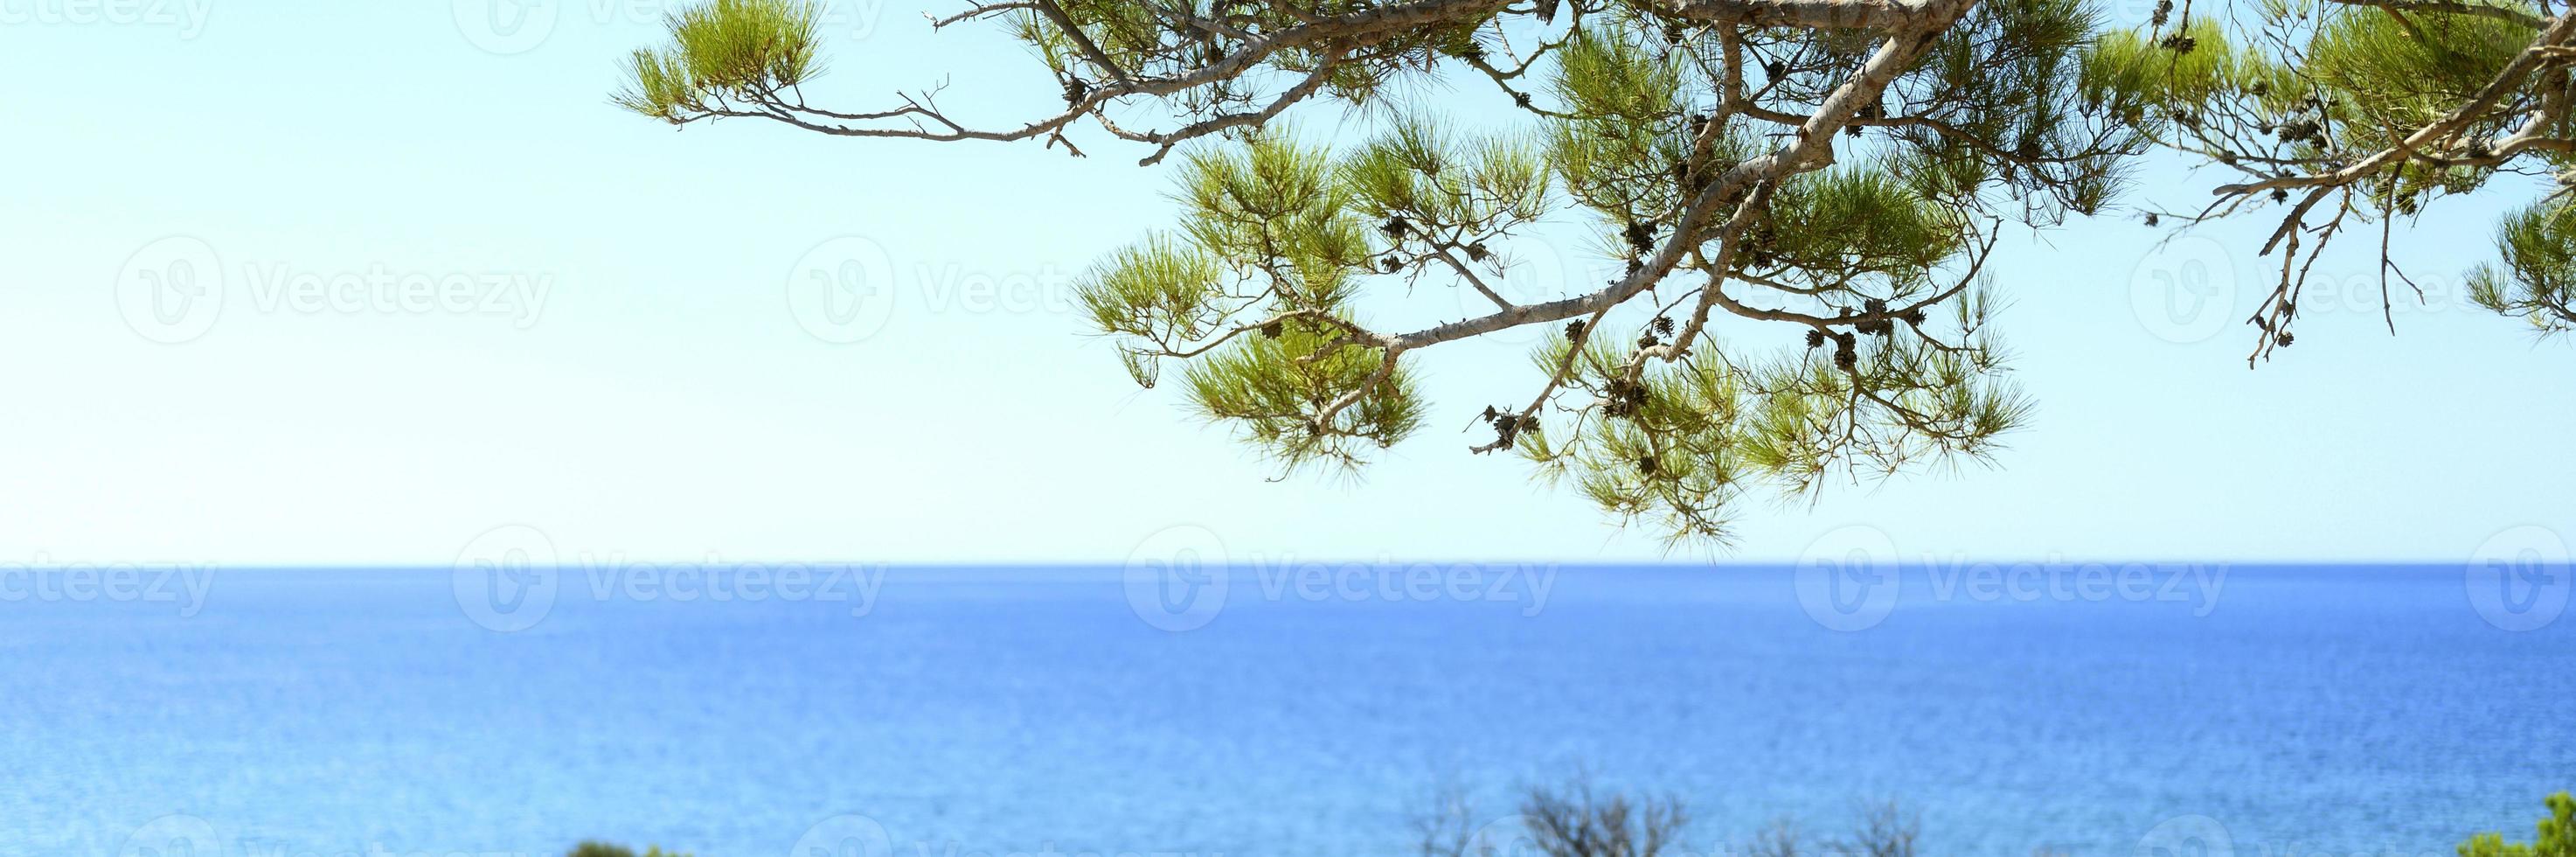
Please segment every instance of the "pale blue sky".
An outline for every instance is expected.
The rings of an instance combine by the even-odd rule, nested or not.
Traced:
[[[666,558],[1117,562],[1165,527],[1202,524],[1244,557],[1652,559],[1662,552],[1651,532],[1619,533],[1571,494],[1532,486],[1521,463],[1465,455],[1470,414],[1533,389],[1520,342],[1434,349],[1423,367],[1439,406],[1425,431],[1357,480],[1270,481],[1270,467],[1184,413],[1170,391],[1138,392],[1068,307],[1070,279],[1098,255],[1168,221],[1167,168],[1136,168],[1137,150],[1089,138],[1089,160],[1026,146],[865,143],[740,122],[675,132],[607,106],[617,56],[656,37],[659,5],[552,5],[552,24],[500,38],[481,25],[482,3],[154,2],[107,14],[87,0],[10,0],[0,6],[0,106],[11,119],[9,201],[0,215],[0,353],[10,406],[0,425],[0,560],[443,563],[495,526],[537,527],[564,553]],[[2402,242],[2398,255],[2435,293],[2430,307],[2401,306],[2396,339],[2378,326],[2373,249],[2356,240],[2320,262],[2297,347],[2252,373],[2236,311],[2204,342],[2205,328],[2140,320],[2131,285],[2195,259],[2247,301],[2265,272],[2251,221],[2157,252],[2134,217],[2105,218],[2010,242],[1994,270],[2012,306],[2001,320],[2040,410],[1995,468],[1923,474],[1745,510],[1738,559],[1784,559],[1848,523],[1877,525],[1909,556],[2460,560],[2512,525],[2576,528],[2576,467],[2564,442],[2576,408],[2576,350],[2464,305],[2458,273],[2492,253],[2486,231],[2502,201],[2449,205]],[[885,0],[836,6],[829,75],[808,94],[849,107],[955,74],[950,107],[999,122],[1054,103],[1053,90],[1020,51],[985,29],[931,34],[918,5]],[[795,270],[879,246],[895,302],[874,335],[843,345],[809,336],[789,296]],[[463,313],[429,302],[302,308],[272,282],[379,271],[507,287]],[[211,251],[221,278],[217,311],[138,331],[118,284]],[[2192,206],[2210,183],[2164,167],[2147,175],[2150,197]],[[1435,288],[1387,315],[1456,316],[1461,307]],[[1299,115],[1308,132],[1335,132],[1343,114],[1329,107]],[[542,299],[520,308],[506,288],[541,286]],[[1795,335],[1738,325],[1731,337]]]

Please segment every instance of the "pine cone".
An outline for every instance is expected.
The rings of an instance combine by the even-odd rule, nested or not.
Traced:
[[[1654,238],[1656,231],[1655,227],[1649,224],[1632,222],[1627,227],[1624,234],[1627,241],[1638,254],[1644,254],[1652,251],[1655,246]]]

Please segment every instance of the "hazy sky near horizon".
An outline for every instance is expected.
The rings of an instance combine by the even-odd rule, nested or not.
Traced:
[[[446,563],[497,527],[532,529],[566,557],[1118,562],[1174,526],[1204,526],[1235,557],[1656,559],[1665,553],[1652,531],[1619,532],[1571,492],[1532,483],[1522,462],[1466,455],[1472,414],[1535,389],[1522,338],[1430,350],[1422,366],[1435,404],[1426,429],[1357,479],[1290,478],[1184,411],[1172,390],[1139,391],[1071,306],[1072,281],[1095,257],[1170,222],[1169,167],[1138,168],[1141,151],[1085,133],[1086,160],[1031,146],[840,140],[747,121],[672,130],[610,107],[619,56],[658,40],[660,4],[490,1],[537,17],[496,26],[491,4],[0,0],[0,104],[12,118],[10,202],[0,210],[0,354],[11,406],[0,428],[0,562]],[[1908,557],[2466,560],[2491,536],[2528,524],[2576,535],[2575,349],[2466,304],[2460,273],[2493,255],[2490,230],[2509,193],[2447,204],[2401,232],[2396,256],[2429,292],[2382,327],[2371,241],[2350,239],[2318,264],[2297,346],[2252,372],[2242,319],[2278,260],[2253,255],[2269,217],[2207,228],[2166,244],[2128,212],[2007,239],[1991,269],[2010,307],[1999,319],[2038,411],[1994,466],[1930,471],[1742,508],[1736,559],[1793,558],[1839,527],[1874,526]],[[1058,102],[1035,62],[989,27],[930,32],[923,4],[843,1],[832,6],[829,75],[807,91],[819,102],[860,108],[950,76],[945,105],[998,126]],[[1571,245],[1524,249],[1533,294],[1612,265]],[[2142,198],[2195,208],[2213,180],[2163,164],[2142,175]],[[840,315],[814,274],[847,270],[876,298]],[[376,276],[433,290],[296,292],[299,284]],[[1295,113],[1308,133],[1356,135],[1338,108]],[[1411,299],[1430,318],[1471,309],[1435,286]],[[1423,106],[1498,98],[1464,85]],[[1729,336],[1796,336],[1740,325]]]

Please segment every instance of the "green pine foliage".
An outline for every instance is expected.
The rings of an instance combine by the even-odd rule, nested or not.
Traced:
[[[1123,338],[1130,370],[1141,384],[1153,386],[1164,358],[1191,359],[1185,387],[1202,417],[1234,427],[1244,439],[1293,470],[1317,463],[1356,467],[1370,447],[1389,447],[1419,427],[1423,407],[1410,372],[1385,354],[1350,343],[1352,302],[1375,264],[1363,215],[1388,208],[1490,214],[1488,202],[1465,198],[1475,187],[1508,187],[1510,166],[1490,163],[1459,169],[1451,185],[1418,185],[1405,179],[1404,160],[1434,165],[1453,154],[1437,150],[1427,130],[1415,129],[1413,138],[1397,135],[1344,162],[1276,133],[1259,135],[1243,146],[1195,152],[1184,165],[1178,197],[1190,217],[1176,230],[1114,254],[1081,282],[1078,295],[1103,333]]]
[[[2399,16],[2376,13],[2330,15],[2310,43],[2304,71],[2326,91],[2337,95],[2336,114],[2344,148],[2377,147],[2391,138],[2435,121],[2463,105],[2533,39],[2531,30],[2508,21],[2458,14]],[[2472,125],[2473,132],[2491,135],[2507,130],[2500,119]]]
[[[2385,245],[2442,198],[2480,192],[2501,175],[2570,175],[2576,151],[2566,113],[2569,76],[2563,64],[2572,34],[2543,8],[2506,0],[2445,2],[2262,0],[2198,13],[2164,7],[2148,28],[2105,35],[2086,90],[2138,96],[2151,106],[2137,120],[2160,141],[2242,175],[2202,217],[2253,214],[2281,219],[2265,254],[2285,246],[2293,260],[2253,320],[2262,335],[2257,357],[2289,345],[2306,264],[2351,226],[2374,225],[2367,233]],[[2576,329],[2567,301],[2565,264],[2570,246],[2563,185],[2503,221],[2498,240],[2503,263],[2479,266],[2470,273],[2471,296],[2480,304],[2552,334]],[[2411,281],[2401,267],[2385,263],[2391,281]]]
[[[1186,378],[1188,394],[1206,419],[1235,426],[1243,438],[1292,468],[1318,462],[1356,468],[1368,446],[1387,447],[1410,435],[1421,424],[1423,408],[1411,374],[1373,350],[1343,346],[1340,327],[1301,318],[1282,322],[1276,331],[1241,339],[1192,364]]]
[[[2529,206],[2506,217],[2499,229],[2498,245],[2502,266],[2484,265],[2472,271],[2468,284],[2471,299],[2480,306],[2505,315],[2526,319],[2543,332],[2560,332],[2576,325],[2576,210],[2559,200]]]
[[[2484,187],[2498,172],[2576,170],[2563,108],[2576,97],[2566,66],[2575,32],[2512,0],[2257,0],[2160,6],[2147,26],[2114,29],[2098,0],[1778,0],[1748,5],[1599,0],[1046,0],[975,7],[938,24],[997,23],[1062,90],[1061,111],[980,130],[918,94],[876,113],[812,107],[804,92],[821,71],[817,5],[806,0],[706,0],[669,17],[670,45],[634,54],[619,106],[670,123],[742,117],[845,136],[1034,142],[1080,154],[1121,144],[1168,168],[1175,219],[1099,260],[1078,286],[1083,312],[1140,385],[1156,387],[1176,363],[1187,404],[1287,470],[1348,471],[1431,426],[1471,420],[1485,428],[1467,452],[1512,452],[1621,521],[1655,527],[1675,545],[1722,543],[1749,496],[1805,497],[1828,486],[1993,459],[2031,412],[1993,325],[2002,290],[2061,285],[1993,283],[1986,262],[2002,231],[2117,211],[2137,158],[2159,145],[2204,157],[2242,177],[2203,218],[2266,210],[2288,219],[2272,242],[2309,258],[2346,228]],[[2555,193],[2505,223],[2501,262],[2476,273],[2477,300],[2555,332],[2576,327],[2576,216]],[[1505,404],[1443,400],[1420,373],[1421,351],[1515,329],[1544,335],[1527,374],[1531,397]],[[1512,263],[1543,243],[1555,258],[1574,246],[1618,275],[1531,297]],[[2298,264],[2257,314],[2258,358],[2292,342]],[[1301,137],[1296,119],[1332,116],[1342,133]],[[1508,123],[1454,121],[1466,102]]]
[[[814,0],[712,0],[669,14],[667,24],[672,40],[665,48],[636,50],[628,61],[629,87],[613,97],[614,103],[629,110],[676,124],[694,112],[731,112],[759,98],[790,90],[820,72],[818,33],[822,6]]]

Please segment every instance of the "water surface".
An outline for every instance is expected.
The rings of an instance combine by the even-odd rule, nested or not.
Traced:
[[[1240,570],[1204,627],[1173,633],[1141,619],[1120,569],[896,569],[867,597],[716,601],[613,587],[604,599],[570,569],[541,621],[512,634],[490,631],[461,606],[450,570],[220,570],[201,601],[0,599],[0,852],[114,855],[131,843],[197,836],[195,855],[394,853],[556,853],[585,836],[688,848],[702,857],[787,854],[862,823],[883,831],[898,853],[1181,853],[1247,855],[1410,854],[1413,819],[1444,782],[1465,788],[1483,819],[1508,816],[1518,789],[1588,770],[1602,786],[1673,793],[1693,808],[1688,850],[1720,854],[1778,815],[1829,834],[1861,799],[1900,798],[1921,813],[1929,854],[2130,854],[2181,829],[2252,854],[2440,854],[2477,829],[2526,835],[2544,794],[2576,785],[2576,619],[2508,632],[2472,606],[2460,568],[2228,568],[2218,585],[2185,583],[2181,597],[1979,594],[1920,575],[1876,622],[1812,615],[1787,569],[1532,567],[1517,592],[1496,589],[1494,566],[1469,598],[1354,577],[1302,588],[1273,569]]]

